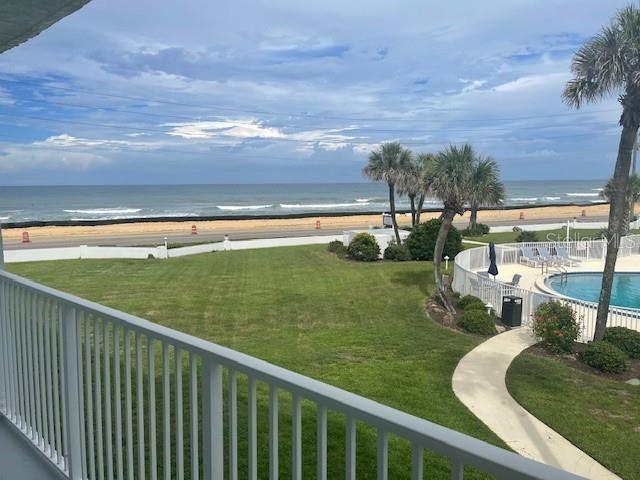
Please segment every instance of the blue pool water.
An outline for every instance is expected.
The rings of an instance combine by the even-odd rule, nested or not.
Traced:
[[[601,288],[602,277],[602,273],[569,273],[566,283],[562,282],[559,275],[555,275],[546,279],[545,284],[550,288],[560,294],[573,298],[591,302],[598,302]],[[628,273],[615,273],[614,278],[612,291],[611,304],[626,308],[640,308],[640,272],[630,272]]]

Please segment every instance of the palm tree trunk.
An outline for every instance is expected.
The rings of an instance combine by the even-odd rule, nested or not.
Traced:
[[[477,224],[477,218],[478,210],[479,206],[476,204],[472,204],[470,210],[470,219],[468,227],[469,230],[473,230],[476,228]]]
[[[409,195],[410,203],[412,226],[415,226],[416,216],[416,212],[415,195]]]
[[[425,199],[425,195],[421,194],[419,197],[416,214],[415,226],[420,224],[420,219]]]
[[[451,314],[454,310],[446,295],[441,274],[441,265],[443,252],[447,237],[450,230],[455,212],[447,210],[444,210],[441,217],[442,218],[442,222],[436,241],[434,252],[434,270],[436,290],[446,308],[447,308]]]
[[[390,213],[392,220],[392,224],[394,229],[397,245],[401,245],[401,242],[399,234],[398,227],[396,219],[395,198],[395,191],[393,182],[388,184],[389,190]]]
[[[625,228],[625,221],[628,205],[626,196],[632,153],[638,129],[637,125],[630,126],[624,123],[619,144],[619,149],[612,182],[612,188],[613,192],[611,197],[609,219],[607,235],[607,249],[601,291],[599,299],[594,336],[594,341],[603,339],[605,332],[610,303],[613,279],[620,241]]]

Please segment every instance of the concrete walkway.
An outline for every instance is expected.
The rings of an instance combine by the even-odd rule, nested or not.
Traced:
[[[618,477],[556,432],[530,414],[511,397],[506,387],[505,378],[509,365],[518,354],[536,342],[530,331],[524,328],[517,328],[495,336],[478,346],[462,358],[453,375],[452,384],[454,393],[474,414],[515,451],[524,456],[590,479],[620,479]]]

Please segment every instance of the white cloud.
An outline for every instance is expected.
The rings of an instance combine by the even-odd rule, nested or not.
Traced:
[[[537,89],[552,86],[563,85],[570,77],[569,72],[557,72],[544,75],[533,75],[520,77],[515,80],[504,83],[493,88],[493,90],[497,92],[514,93],[521,93],[525,91]]]
[[[52,136],[42,141],[34,142],[34,145],[50,146],[57,147],[100,147],[113,148],[122,147],[147,150],[150,149],[160,148],[161,144],[154,142],[135,142],[123,140],[97,139],[92,139],[80,138],[67,134]]]
[[[110,159],[102,155],[91,152],[76,152],[56,150],[55,148],[48,149],[31,145],[14,145],[0,149],[0,172],[6,173],[44,169],[63,169],[75,171],[87,170],[100,165],[111,163]]]
[[[192,140],[225,140],[240,143],[246,140],[257,139],[268,139],[299,142],[303,144],[315,144],[325,150],[332,151],[349,146],[351,141],[358,137],[347,135],[341,132],[352,130],[356,127],[351,126],[337,129],[318,129],[289,133],[284,132],[282,128],[265,126],[262,122],[251,119],[244,120],[197,121],[193,122],[164,124],[163,126],[172,128],[166,134]],[[299,150],[307,151],[304,145]]]

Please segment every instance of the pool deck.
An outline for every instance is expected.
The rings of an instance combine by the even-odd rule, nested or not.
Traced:
[[[520,282],[521,287],[532,291],[550,293],[540,288],[540,280],[549,275],[557,274],[558,272],[552,268],[543,274],[540,267],[533,267],[522,264],[507,264],[498,266],[499,272],[497,279],[501,281],[510,282],[516,273],[522,275]],[[566,266],[567,272],[602,272],[604,268],[604,260],[591,260],[590,261],[576,262],[572,267]],[[616,265],[616,272],[640,272],[640,254],[619,258]]]

